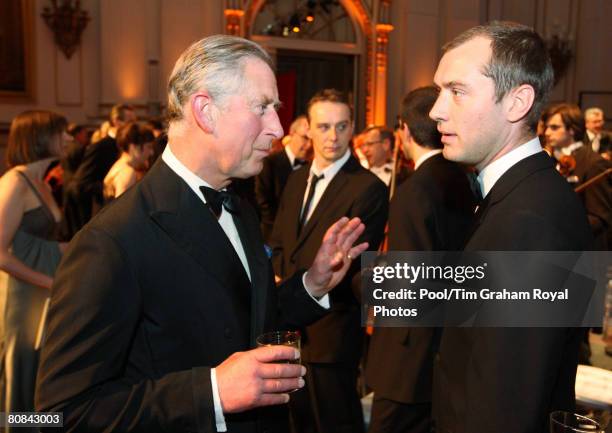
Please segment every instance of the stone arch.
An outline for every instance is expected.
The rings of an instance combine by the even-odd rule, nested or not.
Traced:
[[[360,58],[358,76],[356,77],[358,85],[358,95],[362,95],[362,97],[357,97],[355,102],[364,104],[365,124],[369,124],[374,123],[374,102],[372,94],[374,77],[375,64],[374,41],[375,34],[372,16],[369,10],[364,5],[362,0],[339,0],[340,4],[346,11],[353,24],[355,30],[356,40],[356,45],[360,50]],[[244,7],[244,17],[242,35],[247,38],[251,38],[252,30],[257,15],[264,4],[266,0],[248,0]]]

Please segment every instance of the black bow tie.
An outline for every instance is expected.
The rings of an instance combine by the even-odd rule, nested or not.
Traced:
[[[295,158],[293,163],[293,167],[299,167],[303,165],[307,164],[307,161],[304,159],[299,158]]]
[[[200,186],[200,189],[204,196],[207,204],[214,215],[219,219],[221,215],[223,206],[228,212],[234,214],[239,214],[239,197],[234,193],[226,190],[220,191],[204,186]]]

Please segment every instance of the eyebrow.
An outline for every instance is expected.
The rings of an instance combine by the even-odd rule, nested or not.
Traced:
[[[445,88],[456,87],[461,87],[466,88],[470,87],[465,83],[457,80],[454,80],[444,83],[443,84],[444,89]]]
[[[280,100],[264,96],[254,101],[253,105],[257,106],[262,105],[273,105],[274,109],[277,111],[281,108],[283,104]]]
[[[315,126],[329,126],[333,124],[330,122],[319,122],[315,124],[317,125]],[[334,126],[343,125],[341,124],[346,124],[350,123],[350,120],[342,120],[334,124]]]

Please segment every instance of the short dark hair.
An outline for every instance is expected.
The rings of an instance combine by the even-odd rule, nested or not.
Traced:
[[[436,101],[439,93],[438,89],[432,86],[428,86],[415,89],[407,94],[402,101],[401,114],[400,116],[403,123],[407,124],[414,141],[421,146],[434,149],[442,148],[441,135],[437,129],[437,123],[429,117],[429,113]]]
[[[542,110],[553,85],[554,73],[545,42],[536,31],[527,26],[510,22],[494,21],[488,24],[474,27],[464,32],[448,43],[443,48],[444,53],[453,49],[477,37],[484,37],[491,40],[491,58],[483,73],[494,81],[497,102],[501,101],[510,90],[524,84],[530,85],[535,90],[535,96],[533,104],[526,117],[526,124],[531,131],[535,131]]]
[[[312,96],[307,105],[307,109],[306,111],[309,122],[310,120],[310,113],[311,107],[315,104],[319,102],[329,102],[345,104],[349,109],[350,114],[350,118],[352,121],[353,114],[352,107],[351,107],[345,94],[339,90],[333,89],[323,89]]]
[[[547,111],[548,116],[547,120],[557,114],[559,114],[566,129],[573,131],[573,136],[575,141],[582,141],[584,137],[586,128],[583,113],[577,105],[568,103],[562,103],[551,106]]]
[[[122,121],[126,121],[126,112],[128,111],[135,112],[135,107],[131,105],[127,104],[117,104],[112,107],[109,116],[109,120],[111,125],[115,126],[115,119],[118,119]]]
[[[378,130],[381,141],[389,140],[390,144],[390,149],[394,149],[394,142],[395,140],[394,133],[390,130],[383,126],[377,125],[370,125],[361,133],[363,134],[367,133],[373,130]]]
[[[117,145],[121,151],[126,152],[129,150],[129,145],[133,144],[141,148],[146,143],[154,141],[154,136],[152,128],[148,126],[135,122],[129,122],[120,127],[117,132],[116,141],[117,141]]]
[[[53,156],[50,145],[53,139],[60,137],[62,133],[66,130],[68,123],[65,117],[61,115],[50,111],[42,110],[33,110],[23,112],[16,116],[11,123],[6,154],[6,163],[8,167],[30,163]]]

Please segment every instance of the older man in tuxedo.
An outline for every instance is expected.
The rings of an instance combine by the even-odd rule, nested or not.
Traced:
[[[72,242],[56,275],[38,376],[36,406],[39,411],[63,411],[65,431],[287,432],[286,407],[278,406],[289,401],[288,391],[303,386],[304,367],[286,362],[299,355],[294,348],[279,346],[253,349],[257,335],[267,331],[306,324],[325,315],[329,302],[327,292],[343,278],[352,261],[368,244],[352,245],[365,228],[358,220],[342,219],[328,230],[309,270],[297,272],[283,285],[275,289],[271,266],[265,252],[254,210],[240,201],[228,189],[231,179],[257,175],[274,139],[283,135],[277,114],[278,94],[269,56],[255,43],[232,36],[212,36],[192,44],[177,61],[169,82],[169,142],[161,158],[140,183],[99,214]]]
[[[588,250],[592,239],[584,208],[570,186],[556,171],[554,162],[542,149],[535,132],[542,107],[552,86],[553,72],[544,41],[534,30],[518,24],[495,22],[468,30],[446,45],[433,81],[440,89],[440,94],[430,113],[442,135],[444,158],[474,166],[478,173],[479,188],[483,198],[475,215],[475,222],[464,249],[468,251],[521,251]],[[555,410],[574,410],[574,386],[581,332],[576,328],[553,328],[444,328],[435,367],[433,407],[436,432],[468,433],[547,432],[549,413]]]
[[[597,107],[586,108],[584,113],[586,132],[584,139],[584,143],[590,146],[594,152],[600,153],[604,158],[610,160],[612,151],[612,132],[603,129],[605,123],[605,119],[603,110]]]

